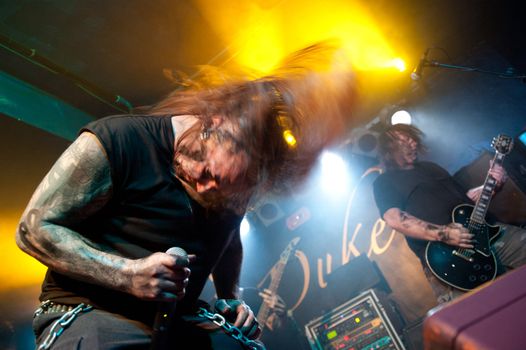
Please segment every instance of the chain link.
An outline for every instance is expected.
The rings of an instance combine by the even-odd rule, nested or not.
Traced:
[[[40,350],[45,350],[49,349],[56,340],[63,332],[73,321],[77,316],[81,312],[86,312],[92,309],[92,306],[81,303],[71,310],[67,312],[54,322],[48,334],[44,340],[37,349]]]
[[[221,327],[227,334],[240,342],[249,349],[254,350],[266,350],[265,346],[259,341],[252,340],[243,335],[240,329],[234,326],[227,322],[223,316],[217,313],[212,313],[204,308],[200,308],[197,314],[198,316],[207,318],[215,324]]]
[[[250,339],[243,335],[240,329],[227,322],[223,316],[217,313],[212,313],[204,308],[200,308],[197,315],[208,319],[221,328],[230,336],[242,343],[246,348],[253,350],[267,350],[261,342]],[[86,312],[92,309],[92,306],[81,303],[69,312],[67,312],[54,322],[48,334],[42,343],[39,345],[38,350],[48,350],[56,340],[81,312]]]

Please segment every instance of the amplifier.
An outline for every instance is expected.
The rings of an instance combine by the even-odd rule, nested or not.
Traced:
[[[305,331],[312,349],[325,350],[400,349],[405,349],[400,339],[373,289],[369,289],[324,315],[313,320],[305,325]]]

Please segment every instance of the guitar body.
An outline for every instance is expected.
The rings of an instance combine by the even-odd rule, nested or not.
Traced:
[[[429,242],[426,247],[425,256],[427,264],[434,275],[444,282],[455,288],[466,291],[471,290],[486,282],[493,280],[496,276],[497,272],[497,266],[496,259],[490,248],[492,241],[499,235],[500,227],[490,225],[485,222],[480,224],[476,223],[472,223],[470,218],[475,207],[467,204],[463,204],[456,207],[453,211],[452,216],[453,222],[458,223],[469,229],[470,232],[475,235],[474,239],[475,241],[473,249],[460,248],[440,242]]]

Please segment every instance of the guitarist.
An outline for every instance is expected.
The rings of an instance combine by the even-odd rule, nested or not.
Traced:
[[[436,295],[438,303],[446,302],[461,294],[461,291],[450,286],[435,277],[425,263],[425,249],[428,241],[439,241],[452,246],[469,249],[474,247],[473,234],[460,224],[451,222],[451,213],[458,204],[475,202],[481,194],[481,187],[466,190],[444,169],[435,163],[418,160],[418,155],[426,150],[422,142],[423,132],[414,126],[402,124],[397,124],[384,131],[379,138],[379,154],[386,171],[377,178],[373,185],[375,200],[381,216],[388,225],[405,235],[409,246],[421,261],[427,278]],[[520,241],[521,236],[526,237],[526,230],[514,226],[499,224],[503,233],[492,247],[502,268],[516,268],[526,262],[526,246]],[[497,183],[496,190],[500,189],[507,178],[505,170],[496,164],[488,173]]]
[[[254,311],[261,326],[261,339],[268,350],[277,350],[291,348],[298,350],[310,348],[307,341],[292,314],[292,310],[287,310],[287,306],[284,300],[278,293],[281,281],[287,265],[290,259],[294,254],[297,245],[301,237],[295,237],[290,241],[286,247],[281,253],[279,259],[258,284],[256,288],[243,288],[241,296]]]

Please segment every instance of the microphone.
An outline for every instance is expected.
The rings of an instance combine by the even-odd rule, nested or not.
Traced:
[[[427,57],[430,50],[428,47],[424,53],[421,58],[418,64],[411,74],[411,79],[415,81],[420,80],[422,73],[423,69],[428,62]]]
[[[152,340],[151,349],[165,349],[167,340],[166,333],[176,306],[176,302],[160,302],[158,305],[158,309],[155,317]],[[187,252],[183,249],[179,247],[171,247],[165,253],[176,257],[176,265],[183,267],[189,266],[189,261]]]

